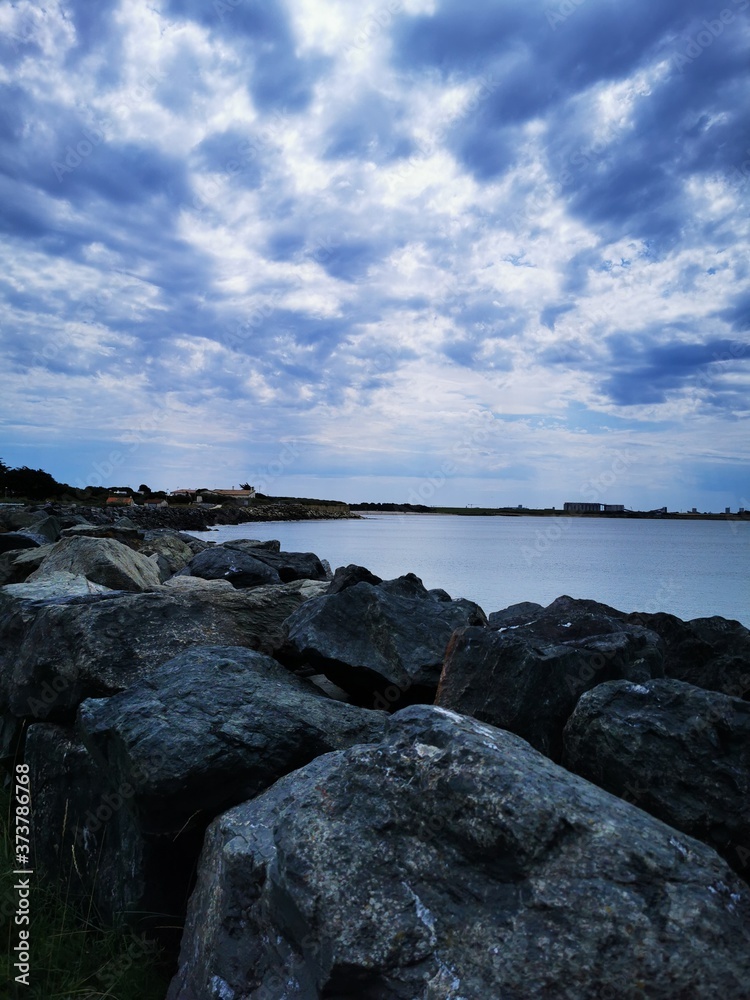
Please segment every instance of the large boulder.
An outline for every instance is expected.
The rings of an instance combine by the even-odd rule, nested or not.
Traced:
[[[349,565],[337,568],[330,583],[328,590],[328,594],[337,594],[359,583],[364,582],[374,585],[377,585],[383,582],[381,578],[372,573],[364,567],[354,564]]]
[[[320,559],[312,552],[277,552],[258,546],[252,550],[253,556],[276,571],[283,582],[290,582],[294,580],[308,579],[321,581],[328,579],[325,567]]]
[[[713,846],[741,875],[750,875],[750,703],[672,679],[658,679],[639,684],[618,680],[600,685],[582,696],[565,729],[563,765],[616,795],[627,799],[670,825]]]
[[[190,821],[195,824],[259,793],[280,777],[320,755],[358,743],[380,740],[388,716],[334,701],[309,682],[298,679],[270,657],[241,647],[195,647],[168,661],[126,691],[110,698],[84,701],[79,710],[78,729],[88,749],[100,759],[116,784],[134,787],[134,798],[144,829],[150,833],[176,833]],[[160,759],[160,767],[148,770],[143,760]]]
[[[244,591],[204,587],[184,592],[161,587],[158,592],[75,597],[65,600],[38,601],[10,595],[11,587],[0,588],[0,711],[5,705],[15,717],[68,722],[83,698],[105,697],[127,688],[155,668],[193,645],[239,645],[271,654],[283,641],[283,623],[310,595],[309,587],[322,587],[318,584],[293,583]]]
[[[236,588],[247,588],[280,583],[281,579],[276,570],[248,553],[235,549],[228,549],[221,545],[207,549],[194,556],[184,569],[179,572],[183,574],[207,579],[222,579],[230,581]]]
[[[468,624],[485,624],[486,620],[480,607],[467,600],[444,601],[429,593],[417,577],[410,575],[375,585],[362,582],[311,601],[292,615],[287,623],[288,643],[284,651],[293,663],[306,664],[322,673],[364,705],[381,708],[403,701],[432,700],[438,681],[448,640],[455,629]]]
[[[122,543],[110,538],[68,537],[61,540],[29,579],[36,580],[60,571],[83,575],[92,582],[116,590],[136,592],[146,591],[159,586],[161,582],[157,567],[147,557],[136,552]]]
[[[132,790],[128,785],[113,786],[70,729],[52,724],[34,724],[27,729],[24,753],[25,762],[29,765],[33,804],[34,861],[44,876],[60,883],[69,896],[85,899],[101,919],[109,921],[140,908],[146,898],[152,909],[164,911],[166,899],[158,893],[157,883],[150,890],[146,884],[148,849],[130,805]]]
[[[644,996],[652,1000],[720,996],[725,1000],[746,1000],[750,975],[750,891],[712,850],[557,766],[511,734],[435,708],[412,707],[396,716],[389,741],[328,754],[281,780],[261,796],[218,817],[208,830],[177,969],[167,1000],[219,998],[226,1000],[357,998],[369,1000],[486,1000],[490,998],[597,1000]]]
[[[661,613],[652,614],[635,613],[623,616],[624,620],[645,626],[661,636],[665,650],[665,675],[697,686],[750,700],[750,630],[738,622],[720,617],[699,618],[685,622],[672,615]]]
[[[640,681],[663,675],[662,655],[658,636],[646,629],[587,612],[577,616],[567,613],[538,618],[529,624],[492,629],[471,627],[457,630],[450,641],[435,703],[518,734],[555,761],[561,758],[563,729],[582,693],[604,681],[622,678]]]

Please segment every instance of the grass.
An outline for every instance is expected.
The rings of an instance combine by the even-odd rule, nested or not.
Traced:
[[[9,789],[0,791],[0,997],[34,1000],[164,1000],[169,982],[162,955],[157,945],[125,927],[109,928],[102,926],[92,911],[92,906],[69,900],[66,885],[56,884],[35,867],[30,886],[30,985],[15,983],[14,948],[18,943],[20,927],[14,923],[19,894],[12,888],[19,877],[12,874],[16,867],[10,819],[13,802]]]

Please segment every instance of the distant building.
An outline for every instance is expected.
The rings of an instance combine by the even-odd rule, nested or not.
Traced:
[[[248,489],[207,489],[203,488],[193,489],[180,489],[171,491],[170,496],[183,499],[187,499],[192,502],[201,503],[221,504],[223,502],[231,502],[241,505],[248,505],[255,497],[256,489],[252,487]]]
[[[109,496],[106,501],[106,505],[123,505],[128,506],[133,504],[133,500],[131,496],[118,494],[116,495]]]
[[[624,512],[625,508],[623,504],[604,504],[603,507],[604,512]]]
[[[600,513],[602,505],[598,503],[580,502],[564,502],[564,512],[577,513],[591,513],[593,512]]]

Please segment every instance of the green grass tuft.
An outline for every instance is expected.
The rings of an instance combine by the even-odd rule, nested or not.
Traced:
[[[15,916],[18,896],[13,887],[17,878],[10,823],[12,802],[9,790],[0,790],[0,997],[29,1000],[164,1000],[169,982],[162,952],[156,944],[126,927],[104,928],[84,906],[68,899],[65,885],[56,884],[37,869],[31,877],[30,986],[16,983],[13,950],[19,939]]]

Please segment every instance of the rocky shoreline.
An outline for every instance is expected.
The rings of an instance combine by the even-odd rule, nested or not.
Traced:
[[[561,597],[547,607],[527,603],[487,614],[477,604],[426,588],[413,574],[385,582],[361,566],[330,568],[313,553],[283,553],[278,543],[246,539],[215,546],[167,526],[87,516],[80,510],[2,511],[0,542],[0,749],[6,768],[23,759],[31,771],[35,864],[91,902],[106,921],[127,920],[150,935],[185,918],[181,939],[164,937],[175,959],[168,1000],[400,1000],[701,999],[747,1000],[750,971],[750,630],[720,617],[683,621],[667,614],[626,614],[596,602]]]

